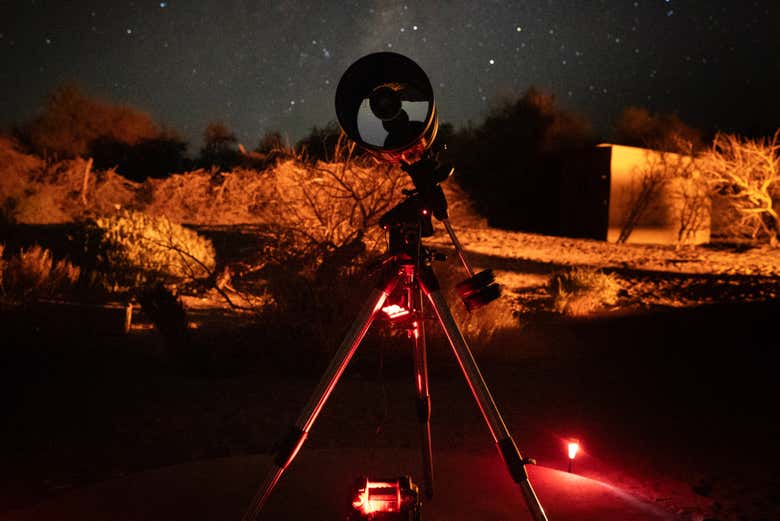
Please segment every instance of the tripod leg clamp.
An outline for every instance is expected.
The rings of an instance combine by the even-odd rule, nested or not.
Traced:
[[[524,465],[535,463],[533,459],[525,459],[521,457],[519,450],[511,436],[499,441],[497,445],[513,480],[517,483],[528,481],[528,476]]]

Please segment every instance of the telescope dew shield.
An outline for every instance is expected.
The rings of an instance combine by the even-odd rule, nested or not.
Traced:
[[[337,87],[335,102],[337,118],[347,136],[376,157],[385,161],[398,162],[406,155],[412,155],[428,148],[434,141],[438,127],[438,123],[432,87],[426,73],[412,60],[398,53],[382,52],[364,56],[351,65],[343,75]]]

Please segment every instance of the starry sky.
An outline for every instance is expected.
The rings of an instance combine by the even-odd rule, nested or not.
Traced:
[[[617,115],[627,105],[642,106],[656,112],[673,112],[692,125],[709,132],[717,129],[756,135],[767,135],[780,125],[780,5],[777,1],[659,0],[556,0],[518,1],[482,0],[396,1],[132,0],[0,0],[0,124],[4,126],[31,118],[40,107],[44,96],[62,82],[75,82],[90,94],[139,107],[190,141],[190,151],[199,149],[203,130],[209,121],[224,121],[248,147],[254,146],[267,130],[281,130],[293,143],[311,128],[335,120],[333,100],[339,77],[353,61],[368,53],[385,50],[403,53],[418,62],[428,74],[434,87],[441,121],[456,124],[479,123],[497,99],[525,91],[531,84],[554,94],[561,106],[587,116],[600,136],[606,138]]]

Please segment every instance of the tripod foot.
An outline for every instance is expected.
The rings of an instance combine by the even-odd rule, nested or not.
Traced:
[[[356,318],[315,390],[287,437],[282,441],[274,458],[273,465],[244,514],[242,521],[255,521],[271,493],[279,481],[283,473],[292,462],[304,443],[311,428],[370,326],[390,291],[395,281],[390,281],[385,290],[375,289]]]
[[[450,344],[468,385],[473,395],[512,478],[520,487],[529,511],[534,521],[547,521],[547,517],[541,504],[533,489],[526,473],[525,466],[528,461],[522,457],[499,411],[464,337],[458,328],[444,298],[435,285],[423,287],[433,306],[435,313]],[[435,279],[428,282],[435,283]]]

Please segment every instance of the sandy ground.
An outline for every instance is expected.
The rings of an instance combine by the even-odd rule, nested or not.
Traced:
[[[272,465],[268,456],[226,458],[174,466],[116,479],[44,502],[36,506],[0,515],[0,519],[18,521],[72,520],[99,521],[106,519],[142,521],[160,519],[239,519],[263,475]],[[419,453],[408,449],[389,449],[374,451],[340,449],[303,451],[283,478],[260,515],[261,520],[286,521],[313,520],[332,521],[345,519],[348,512],[351,488],[355,480],[353,469],[359,468],[371,476],[394,479],[419,466]],[[511,482],[497,454],[481,454],[439,451],[436,455],[436,491],[433,498],[423,500],[422,519],[429,521],[531,520],[519,489]],[[617,488],[576,474],[533,465],[528,472],[543,508],[550,519],[574,521],[601,521],[607,519],[626,521],[666,521],[669,514],[654,504],[641,501]],[[312,476],[328,476],[317,481]]]
[[[756,521],[780,518],[779,478],[773,444],[780,436],[772,420],[778,340],[776,324],[780,255],[768,249],[721,246],[687,248],[623,245],[497,231],[479,227],[460,229],[454,224],[476,267],[494,269],[505,288],[504,304],[519,312],[505,320],[486,345],[474,345],[483,371],[521,449],[547,467],[563,468],[563,440],[574,435],[583,441],[584,452],[577,466],[581,474],[618,487],[668,512],[670,520]],[[208,373],[193,372],[167,353],[161,338],[141,316],[129,336],[73,338],[5,325],[2,390],[6,413],[1,437],[8,454],[0,478],[0,511],[17,508],[110,478],[174,464],[267,453],[297,415],[324,366],[301,345],[258,344],[253,315],[230,309],[217,294],[185,297],[198,345],[209,345]],[[357,357],[322,416],[308,445],[315,450],[416,448],[417,432],[406,350],[376,349],[383,344],[374,337]],[[468,452],[491,450],[486,430],[441,336],[431,335],[434,447]],[[574,319],[549,314],[548,274],[567,265],[591,266],[616,274],[623,290],[617,306],[590,317]],[[441,269],[449,281],[461,278],[453,256]],[[500,313],[487,311],[465,329],[479,332],[479,321]],[[431,241],[448,250],[443,231]]]
[[[468,250],[477,254],[494,256],[509,259],[526,260],[544,264],[561,265],[582,265],[606,268],[681,274],[780,276],[780,251],[764,246],[751,247],[744,245],[717,243],[710,245],[677,247],[670,245],[616,244],[596,240],[574,239],[505,231],[489,228],[459,228],[454,224],[459,238]],[[438,234],[434,242],[446,242],[446,235]]]

